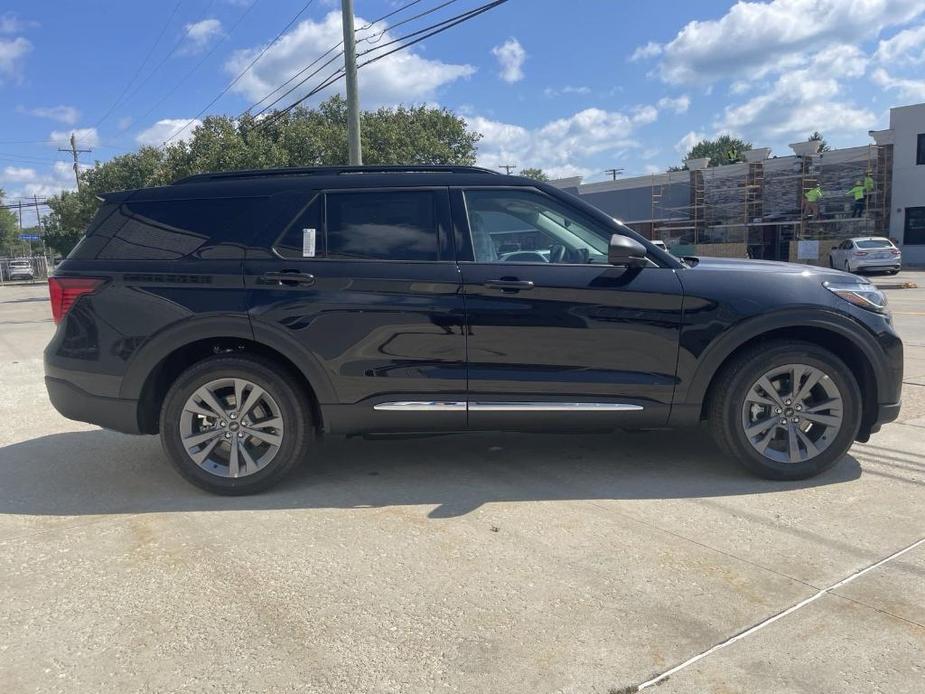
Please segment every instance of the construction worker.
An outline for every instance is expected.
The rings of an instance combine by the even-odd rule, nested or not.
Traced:
[[[849,195],[853,195],[854,201],[854,205],[852,214],[852,218],[858,218],[862,217],[865,209],[865,200],[866,188],[864,184],[861,180],[857,180],[852,188],[848,191]]]
[[[866,173],[864,180],[864,184],[865,192],[869,194],[873,191],[875,187],[875,183],[870,170],[869,169]]]
[[[807,216],[814,217],[819,217],[820,215],[819,200],[824,197],[824,195],[820,185],[816,184],[813,188],[806,190],[804,194],[804,212]]]

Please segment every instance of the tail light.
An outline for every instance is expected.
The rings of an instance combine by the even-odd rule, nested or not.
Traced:
[[[52,313],[54,322],[58,324],[80,297],[94,292],[104,284],[105,280],[97,278],[69,277],[49,277],[49,289]]]
[[[891,251],[892,255],[896,255],[897,257],[901,253],[899,249],[892,249]]]
[[[864,256],[868,255],[868,252],[864,251],[854,251],[853,255],[856,256]]]

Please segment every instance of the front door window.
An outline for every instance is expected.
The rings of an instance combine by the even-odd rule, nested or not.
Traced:
[[[475,261],[481,263],[606,264],[609,238],[608,233],[596,227],[592,221],[583,218],[551,198],[535,192],[503,189],[499,190],[472,190],[464,192],[472,239]]]

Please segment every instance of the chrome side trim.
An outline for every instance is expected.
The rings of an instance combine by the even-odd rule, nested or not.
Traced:
[[[471,411],[494,412],[595,412],[618,411],[640,411],[645,408],[639,405],[620,403],[578,402],[550,402],[470,402],[467,408]]]
[[[374,405],[374,410],[381,411],[401,411],[405,412],[418,411],[466,411],[468,404],[464,401],[398,401],[396,402],[385,402]]]

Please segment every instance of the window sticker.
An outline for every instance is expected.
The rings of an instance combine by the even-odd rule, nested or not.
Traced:
[[[315,257],[316,253],[316,228],[303,228],[302,249],[302,257]]]

